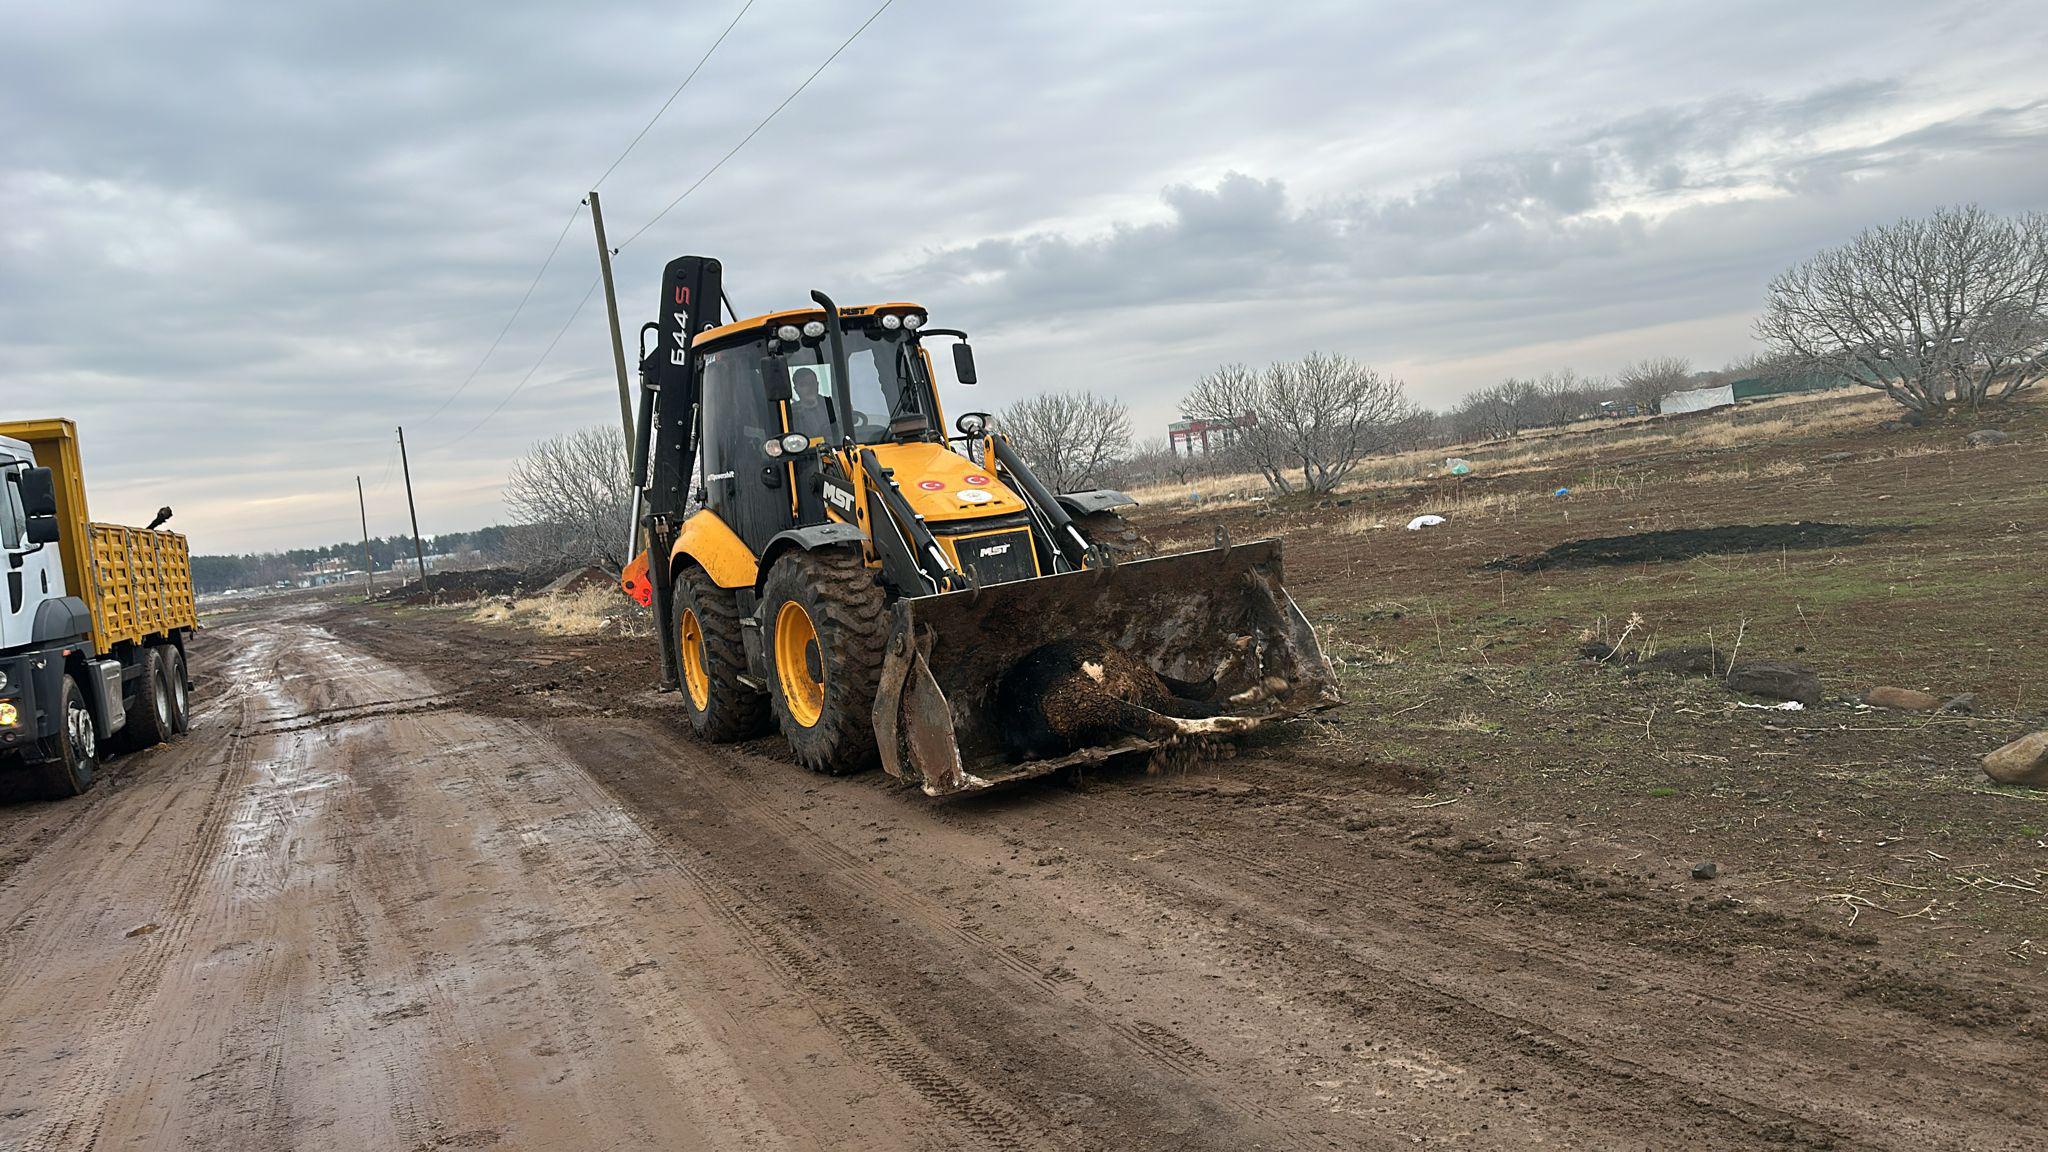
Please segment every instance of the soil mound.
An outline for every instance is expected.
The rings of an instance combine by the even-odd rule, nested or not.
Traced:
[[[526,578],[519,570],[503,568],[482,568],[430,573],[431,595],[416,580],[382,592],[376,597],[380,601],[414,604],[444,603],[471,600],[489,596],[513,595],[522,590]]]
[[[1798,522],[1786,524],[1716,526],[1711,528],[1663,530],[1563,542],[1533,556],[1508,556],[1488,563],[1485,569],[1530,572],[1556,567],[1579,567],[1684,560],[1703,555],[1826,548],[1859,544],[1878,536],[1909,531],[1905,525],[1852,525],[1823,522]]]

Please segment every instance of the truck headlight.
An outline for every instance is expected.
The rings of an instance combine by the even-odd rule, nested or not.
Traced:
[[[18,725],[19,719],[19,712],[17,706],[11,701],[0,701],[0,728],[12,728]]]
[[[5,669],[0,669],[0,691],[6,690],[10,685],[10,681],[7,673]]]

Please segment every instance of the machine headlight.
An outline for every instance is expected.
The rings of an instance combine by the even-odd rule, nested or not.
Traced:
[[[902,328],[904,324],[903,318],[895,314],[886,314],[881,317],[881,326],[885,329],[893,331]]]
[[[800,331],[796,325],[782,325],[776,331],[776,337],[786,343],[794,343],[799,339]]]
[[[914,330],[919,328],[925,323],[925,317],[920,314],[910,314],[903,317],[902,322],[904,328]]]
[[[803,434],[792,432],[781,437],[778,446],[782,452],[793,454],[803,451],[809,447],[809,438]]]
[[[968,436],[979,436],[986,430],[986,420],[980,413],[968,413],[961,416],[956,422],[956,426],[961,433]]]
[[[815,339],[824,335],[827,327],[822,320],[813,320],[806,323],[802,329],[802,334],[806,337]]]
[[[765,454],[770,457],[781,457],[784,452],[782,439],[769,439],[764,443],[763,448]]]

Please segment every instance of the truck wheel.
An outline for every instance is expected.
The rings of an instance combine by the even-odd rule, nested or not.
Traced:
[[[121,750],[130,751],[144,749],[169,740],[174,733],[174,722],[164,669],[163,647],[150,644],[142,652],[142,674],[134,682],[135,688],[126,710],[126,722],[115,738]]]
[[[41,744],[42,761],[36,769],[43,794],[50,799],[64,799],[82,794],[93,786],[96,776],[98,750],[95,723],[82,691],[70,675],[62,677],[59,698],[60,725],[57,732]]]
[[[771,705],[780,726],[800,762],[809,769],[837,776],[873,768],[880,759],[871,721],[889,627],[885,597],[858,552],[833,550],[791,553],[777,561],[764,584],[762,610],[772,683]]]
[[[173,733],[182,734],[188,731],[190,726],[189,699],[186,677],[185,661],[181,650],[173,645],[165,645],[162,649],[166,689],[170,707]]]
[[[1129,521],[1115,511],[1097,511],[1075,518],[1075,526],[1087,540],[1099,550],[1108,553],[1111,559],[1118,563],[1147,558],[1153,554],[1152,544]]]
[[[681,693],[694,734],[714,742],[732,742],[761,735],[769,729],[768,695],[742,682],[746,664],[740,612],[734,592],[717,587],[702,570],[692,567],[675,577],[673,599],[682,676]]]

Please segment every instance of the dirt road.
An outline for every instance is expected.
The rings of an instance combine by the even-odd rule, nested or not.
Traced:
[[[504,673],[516,651],[401,623],[346,630],[297,608],[212,628],[196,666],[214,669],[191,740],[130,758],[84,802],[0,807],[0,1148],[931,1148],[1828,1147],[2037,1148],[2048,1059],[2020,996],[1971,977],[1934,985],[1811,923],[1746,916],[1649,887],[1563,882],[1493,846],[1455,837],[1397,789],[1271,759],[1236,759],[1156,777],[1133,773],[936,807],[877,778],[818,779],[758,745],[721,751],[692,743],[654,709],[605,711],[573,694],[541,710],[505,708]]]

